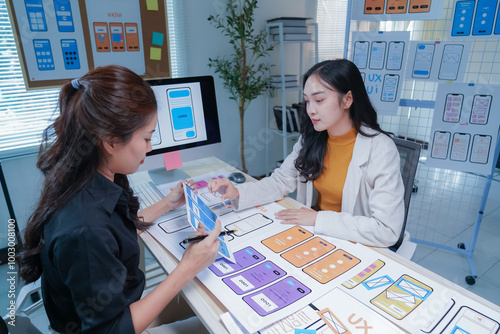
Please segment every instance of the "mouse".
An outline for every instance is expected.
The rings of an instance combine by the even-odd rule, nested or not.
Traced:
[[[244,183],[246,179],[244,174],[239,172],[232,172],[228,177],[229,180],[238,183]]]

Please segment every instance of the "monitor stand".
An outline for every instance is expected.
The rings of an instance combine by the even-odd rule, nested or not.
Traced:
[[[164,167],[162,168],[152,169],[148,171],[149,176],[154,184],[157,185],[179,181],[183,179],[190,179],[190,176],[181,170],[179,169],[168,170]]]

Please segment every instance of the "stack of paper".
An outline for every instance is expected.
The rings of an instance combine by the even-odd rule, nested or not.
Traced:
[[[282,23],[283,37],[283,41],[311,41],[311,35],[308,31],[306,23],[307,18],[297,17],[281,17],[273,19],[266,21],[269,23]],[[271,27],[270,29],[271,39],[275,41],[280,41],[280,27]]]
[[[284,75],[285,86],[283,87],[288,88],[293,87],[298,87],[297,76],[298,75],[286,74],[288,75]],[[271,77],[271,81],[274,87],[280,89],[284,86],[283,85],[282,78],[280,75],[272,75]]]

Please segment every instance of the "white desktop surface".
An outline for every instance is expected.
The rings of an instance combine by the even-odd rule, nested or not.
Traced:
[[[220,315],[228,311],[216,297],[196,278],[183,288],[182,293],[188,303],[209,331],[213,333],[229,333],[220,318]],[[413,262],[402,257],[386,248],[374,248],[374,250],[396,262],[429,278],[439,282],[446,287],[487,307],[497,312],[500,312],[500,307],[445,279]],[[150,233],[146,232],[140,236],[151,253],[166,272],[167,273],[173,271],[179,262],[169,251],[152,237]],[[183,165],[182,171],[192,177],[208,173],[219,169],[224,168],[230,172],[236,171],[235,168],[214,157],[189,162]],[[297,208],[301,204],[290,198],[286,198],[277,202],[277,203],[285,207],[292,208]],[[132,176],[135,182],[139,182],[149,180],[148,172],[139,172]],[[254,179],[248,176],[246,181],[253,181]]]

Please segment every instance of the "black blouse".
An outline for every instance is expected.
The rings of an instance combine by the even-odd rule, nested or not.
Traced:
[[[139,252],[136,229],[128,211],[127,204],[130,195],[122,188],[98,173],[83,189],[76,193],[68,203],[54,214],[44,227],[45,248],[40,255],[43,269],[42,280],[42,292],[45,308],[53,330],[62,333],[134,333],[129,305],[140,299],[145,283],[144,274],[139,269]]]

